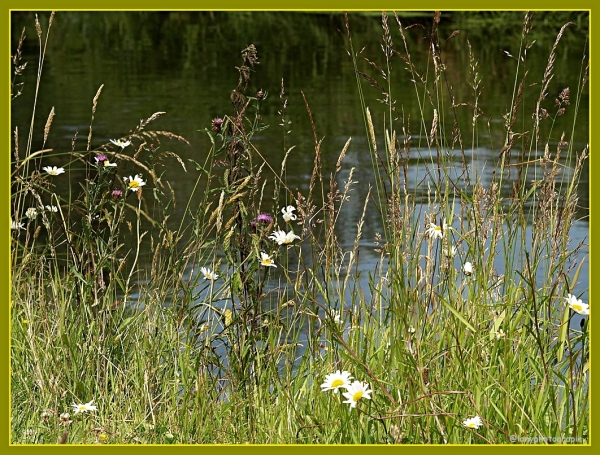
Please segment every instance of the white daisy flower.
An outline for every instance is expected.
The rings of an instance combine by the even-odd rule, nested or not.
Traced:
[[[263,252],[260,253],[261,259],[261,265],[271,267],[277,267],[270,256],[270,255],[267,254]]]
[[[337,393],[340,387],[348,388],[350,385],[350,381],[352,377],[348,371],[342,371],[338,370],[335,372],[327,375],[323,384],[321,384],[322,391],[332,390]]]
[[[114,140],[115,139],[110,139],[110,142],[122,148],[123,149],[131,144],[131,142],[129,141],[121,141],[120,139]]]
[[[300,237],[296,235],[291,231],[286,234],[282,229],[278,231],[274,231],[268,238],[275,241],[280,245],[286,244],[290,244],[296,239],[300,239]]]
[[[364,398],[371,399],[370,395],[373,391],[368,389],[369,385],[360,381],[354,381],[348,388],[347,386],[347,391],[342,394],[347,400],[342,402],[350,404],[350,408],[355,408],[360,400]]]
[[[36,208],[34,207],[29,207],[25,213],[26,217],[30,219],[34,219],[37,217],[38,213]]]
[[[59,175],[65,172],[64,168],[61,167],[59,168],[55,166],[54,167],[48,166],[41,168],[45,171],[50,175],[54,176]]]
[[[281,211],[282,212],[284,221],[288,222],[293,221],[297,219],[297,217],[295,214],[291,213],[296,210],[294,206],[289,205],[289,206],[282,208]]]
[[[16,221],[12,220],[14,221],[11,221],[11,229],[16,230],[24,229],[25,227],[24,223]]]
[[[84,404],[76,404],[74,403],[72,404],[73,410],[75,414],[88,412],[89,411],[96,411],[97,407],[94,405],[92,405],[93,400],[89,402]]]
[[[219,275],[215,272],[212,272],[210,268],[205,267],[201,267],[201,272],[204,276],[205,280],[209,280],[213,281],[217,279],[218,279]]]
[[[466,262],[463,267],[463,271],[466,276],[471,276],[474,270],[473,266],[471,262]]]
[[[475,416],[475,417],[467,419],[462,422],[463,426],[464,426],[471,429],[477,429],[479,428],[484,424],[479,416]]]
[[[571,309],[579,314],[584,315],[589,315],[589,304],[583,303],[581,299],[577,299],[575,295],[570,294],[566,297],[567,303]]]
[[[428,227],[425,231],[425,233],[430,239],[434,239],[438,238],[441,239],[443,238],[445,233],[448,228],[448,226],[444,220],[443,226],[439,226],[434,223],[430,223],[429,222]]]
[[[141,186],[147,185],[146,184],[146,182],[142,180],[141,175],[140,177],[137,173],[134,177],[124,177],[124,181],[127,183],[128,187],[131,191],[137,192]]]

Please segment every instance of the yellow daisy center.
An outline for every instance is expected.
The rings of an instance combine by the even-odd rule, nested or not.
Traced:
[[[357,402],[358,401],[362,398],[363,394],[363,391],[357,391],[353,396],[353,401]]]
[[[471,422],[467,424],[467,427],[470,428],[475,428],[475,426],[476,426],[474,422]]]
[[[572,307],[575,311],[580,312],[583,310],[582,306],[579,304],[573,304]]]
[[[129,187],[132,188],[139,188],[139,182],[135,180],[131,180],[129,183]]]
[[[344,383],[344,381],[340,379],[337,379],[333,381],[331,385],[332,388],[342,386]]]
[[[272,261],[271,259],[263,259],[262,262],[263,265],[271,265]]]

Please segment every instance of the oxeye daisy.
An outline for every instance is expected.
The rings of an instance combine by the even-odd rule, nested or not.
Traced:
[[[475,417],[467,419],[462,422],[463,426],[464,426],[471,429],[477,429],[479,428],[484,424],[479,416],[475,416]]]
[[[94,405],[92,405],[93,400],[89,402],[84,404],[76,404],[74,403],[72,404],[73,410],[75,414],[88,412],[89,411],[96,411],[97,407]]]
[[[448,228],[448,226],[444,221],[443,225],[439,226],[434,223],[430,223],[429,222],[428,227],[425,231],[425,233],[430,239],[434,239],[438,238],[441,239],[443,238],[445,233]]]
[[[569,293],[567,298],[566,296],[567,303],[571,309],[579,314],[584,315],[589,315],[589,304],[583,303],[581,299],[577,299],[577,297]]]
[[[263,252],[260,253],[261,259],[261,265],[271,267],[277,267],[270,256],[270,255],[267,254]]]
[[[217,279],[218,279],[219,275],[211,270],[211,269],[206,267],[202,267],[201,270],[201,272],[204,276],[205,280],[209,280],[213,281]]]
[[[120,139],[114,140],[115,139],[110,139],[110,142],[122,148],[123,149],[131,144],[131,142],[129,141],[121,141]]]
[[[335,372],[327,375],[323,384],[321,384],[322,391],[332,390],[337,393],[340,387],[348,388],[350,384],[352,377],[348,371],[342,371],[338,370]]]
[[[371,399],[370,395],[372,392],[372,390],[368,389],[369,385],[360,381],[354,381],[348,388],[347,386],[347,391],[343,393],[343,396],[348,399],[342,403],[349,403],[351,408],[355,408],[360,400],[364,398]]]
[[[138,191],[140,187],[146,185],[146,182],[142,180],[141,175],[140,177],[137,173],[134,177],[124,177],[124,180],[127,184],[129,189],[134,192]]]
[[[463,273],[467,276],[471,276],[474,270],[473,266],[471,262],[466,262],[463,267]]]
[[[35,219],[37,217],[38,213],[36,208],[35,207],[32,207],[28,208],[25,214],[27,218],[31,219]]]
[[[54,167],[48,166],[41,168],[45,171],[50,175],[54,176],[59,175],[65,172],[64,168],[61,167],[59,168],[55,166]]]
[[[275,241],[280,245],[286,244],[290,244],[296,239],[300,239],[300,237],[296,235],[291,231],[286,234],[283,230],[279,230],[272,233],[268,238]]]
[[[297,217],[295,214],[291,213],[296,210],[294,206],[289,205],[289,206],[282,208],[281,210],[283,217],[284,221],[289,222],[297,219]]]
[[[12,220],[14,221],[11,221],[11,229],[16,230],[24,229],[25,227],[24,223],[16,221]]]

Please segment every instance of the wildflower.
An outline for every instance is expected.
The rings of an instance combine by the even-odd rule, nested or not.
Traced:
[[[65,172],[64,168],[61,168],[63,167],[58,168],[55,166],[53,167],[47,166],[42,168],[45,171],[50,175],[57,176],[55,175],[59,175]]]
[[[223,120],[223,119],[217,117],[212,120],[212,130],[216,132],[216,133],[220,133],[222,128]]]
[[[273,222],[273,218],[268,214],[264,213],[261,213],[257,216],[256,221],[260,223],[269,224]]]
[[[570,308],[579,314],[584,315],[589,315],[589,304],[583,303],[581,299],[577,299],[575,295],[569,294],[566,299],[568,304]]]
[[[291,213],[296,210],[293,206],[289,205],[289,206],[282,208],[281,211],[282,212],[284,221],[289,222],[297,219],[297,217],[295,214]]]
[[[118,199],[122,197],[123,193],[122,191],[118,189],[114,189],[111,193],[111,196],[116,199]]]
[[[291,231],[286,234],[283,230],[279,230],[281,231],[277,231],[273,232],[271,236],[268,238],[275,241],[280,245],[293,243],[294,239],[300,239],[300,237],[296,235]]]
[[[260,253],[261,259],[261,265],[271,267],[276,267],[271,257],[267,254],[263,252]]]
[[[11,229],[16,230],[24,229],[25,227],[23,223],[22,222],[14,221],[15,220],[11,221]]]
[[[61,421],[60,424],[61,425],[66,426],[73,422],[70,419],[70,414],[68,413],[61,413],[59,417]]]
[[[335,310],[331,313],[333,313],[333,317],[334,323],[342,323],[343,321],[341,317],[341,311],[337,310]]]
[[[466,276],[471,276],[473,272],[473,266],[471,262],[466,262],[463,267],[463,271]]]
[[[110,139],[110,142],[122,148],[123,149],[131,144],[131,142],[129,141],[121,141],[120,139],[114,140],[115,139]]]
[[[444,221],[443,226],[439,226],[434,223],[429,223],[428,225],[428,229],[426,229],[425,233],[430,239],[434,239],[437,238],[442,239],[444,236],[445,231],[448,229],[448,226]]]
[[[463,426],[464,426],[471,429],[477,429],[483,425],[483,423],[480,417],[479,416],[475,416],[475,417],[467,419],[462,422]]]
[[[98,408],[94,405],[92,405],[93,400],[85,404],[77,404],[73,403],[72,405],[74,413],[76,414],[80,413],[84,413],[88,411],[94,411]]]
[[[46,423],[48,422],[49,418],[53,416],[54,414],[53,410],[47,409],[42,412],[41,417],[43,422]]]
[[[36,209],[37,208],[32,207],[28,208],[25,214],[27,218],[31,219],[35,219],[38,214],[38,213]]]
[[[136,173],[135,177],[125,177],[124,179],[127,184],[128,184],[128,188],[132,191],[137,192],[141,186],[147,185],[146,184],[146,182],[142,180],[141,176],[137,175]]]
[[[505,334],[503,330],[500,328],[499,330],[495,332],[496,339],[503,339],[505,338]]]
[[[454,245],[450,248],[444,248],[444,253],[447,257],[452,258],[454,257],[457,251],[457,247]]]
[[[58,207],[53,205],[46,205],[45,208],[47,211],[54,212],[54,213],[58,212]]]
[[[348,400],[343,402],[350,404],[350,408],[355,408],[357,404],[362,398],[371,399],[370,394],[373,391],[368,389],[369,385],[360,381],[354,381],[348,388],[347,386],[347,391],[342,394]]]
[[[350,380],[352,377],[348,371],[342,371],[338,370],[334,373],[331,373],[326,376],[323,384],[321,384],[322,391],[333,390],[336,394],[339,388],[343,387],[347,389],[350,385]]]
[[[117,165],[116,163],[112,163],[108,160],[107,156],[103,154],[100,154],[94,158],[99,165],[106,167],[116,167]]]
[[[101,432],[98,436],[98,440],[102,443],[107,441],[108,440],[108,436],[105,432]]]
[[[209,280],[213,281],[217,279],[219,275],[216,273],[211,271],[211,269],[206,267],[202,267],[201,270],[201,271],[204,276],[205,280]]]

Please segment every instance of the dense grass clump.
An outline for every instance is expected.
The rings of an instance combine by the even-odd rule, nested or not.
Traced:
[[[11,442],[15,444],[340,444],[586,443],[589,437],[589,306],[574,294],[576,285],[588,285],[580,270],[587,254],[586,244],[571,245],[569,232],[579,213],[577,190],[588,157],[587,138],[579,137],[577,112],[586,92],[588,62],[583,58],[577,87],[553,87],[556,53],[570,22],[558,29],[544,68],[528,68],[533,14],[523,17],[520,53],[511,57],[515,91],[506,94],[508,108],[498,127],[483,117],[483,82],[475,52],[468,40],[466,78],[455,82],[447,72],[438,29],[441,14],[435,13],[427,34],[427,51],[417,62],[405,36],[409,29],[397,15],[383,13],[381,56],[364,56],[345,17],[344,41],[355,72],[375,184],[366,194],[357,226],[345,222],[347,202],[356,195],[355,169],[344,165],[354,141],[348,137],[332,169],[326,169],[318,126],[306,95],[304,101],[314,140],[314,165],[306,191],[289,188],[287,162],[296,147],[291,143],[284,80],[277,95],[254,87],[252,76],[259,68],[259,50],[252,44],[241,51],[238,84],[222,100],[230,111],[203,128],[211,147],[204,159],[184,162],[174,150],[188,144],[185,134],[149,129],[164,112],[153,113],[120,138],[97,144],[92,129],[102,85],[91,102],[91,124],[83,138],[77,133],[62,151],[45,148],[56,115],[52,109],[44,126],[42,147],[33,148],[34,121],[25,134],[15,128],[11,180]],[[267,127],[260,112],[266,101],[278,97],[281,133],[281,162],[267,162],[253,138]],[[188,201],[180,200],[161,170],[164,162],[198,176]],[[486,165],[495,169],[493,180],[483,179],[472,163],[479,147],[486,141],[499,157]],[[20,57],[24,34],[13,54],[13,103],[19,102],[20,78],[27,67]],[[45,29],[35,20],[39,49],[38,90],[54,12]],[[398,85],[412,92],[420,117],[411,119],[396,101]],[[366,241],[381,255],[376,267],[366,275],[357,268]],[[364,239],[363,223],[374,212],[381,218],[381,233]],[[345,250],[337,239],[341,230],[354,232],[354,247]],[[571,119],[571,131],[554,131],[554,121],[565,114]],[[171,218],[174,204],[186,206],[174,229]],[[149,267],[139,267],[142,250],[151,251]],[[458,119],[462,109],[473,114],[468,125]],[[383,110],[368,107],[373,91]],[[417,202],[415,194],[424,194],[426,203]]]

